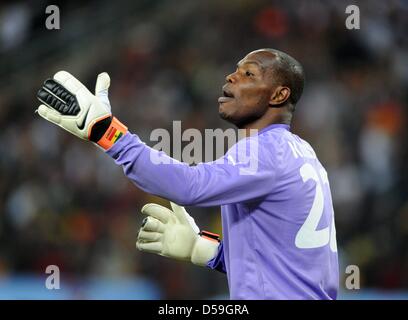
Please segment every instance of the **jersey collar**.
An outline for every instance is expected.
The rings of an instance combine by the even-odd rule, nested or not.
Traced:
[[[270,130],[278,128],[282,128],[286,130],[290,131],[290,125],[284,124],[272,124],[266,127],[265,127],[258,131],[258,134],[260,134]]]

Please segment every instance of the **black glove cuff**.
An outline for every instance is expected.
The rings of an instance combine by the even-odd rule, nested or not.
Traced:
[[[91,130],[91,134],[89,140],[96,143],[102,138],[104,134],[108,129],[109,128],[112,121],[112,116],[109,117],[102,120],[101,120],[94,124]]]

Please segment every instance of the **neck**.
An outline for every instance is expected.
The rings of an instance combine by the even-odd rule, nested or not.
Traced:
[[[247,137],[251,135],[251,130],[261,130],[266,127],[273,124],[285,124],[290,125],[292,118],[292,113],[281,109],[270,108],[269,111],[263,117],[259,118],[252,122],[244,125],[239,129],[245,129],[245,134]]]

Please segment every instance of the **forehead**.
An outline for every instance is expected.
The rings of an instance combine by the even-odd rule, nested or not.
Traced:
[[[247,64],[247,63],[256,64],[263,69],[268,69],[268,68],[273,66],[273,65],[276,61],[277,56],[272,52],[263,50],[258,50],[250,53],[238,62],[238,65]]]

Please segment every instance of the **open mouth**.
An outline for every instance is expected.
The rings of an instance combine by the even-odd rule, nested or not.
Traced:
[[[233,99],[234,99],[234,95],[229,91],[224,89],[223,92],[223,96],[219,97],[218,102],[220,103],[224,103],[229,101]]]

